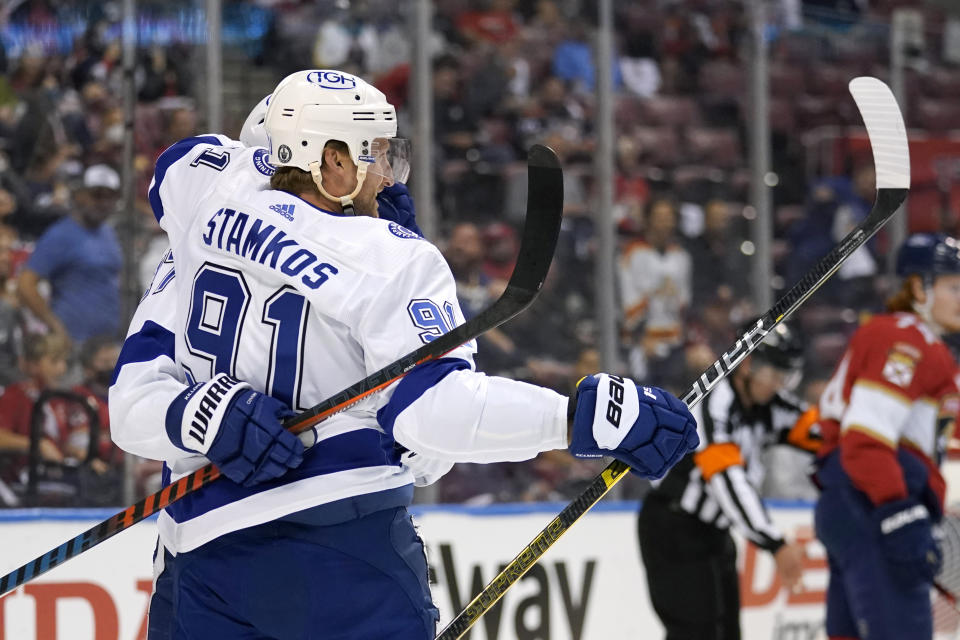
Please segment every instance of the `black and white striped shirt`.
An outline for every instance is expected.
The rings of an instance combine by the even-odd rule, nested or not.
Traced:
[[[692,411],[697,420],[701,444],[697,451],[684,458],[652,490],[704,522],[721,529],[733,527],[761,548],[774,551],[784,544],[783,534],[772,521],[758,492],[764,477],[763,453],[767,447],[777,444],[792,444],[808,451],[817,447],[805,432],[816,419],[800,400],[782,392],[766,405],[745,410],[729,381],[724,379],[707,398]]]

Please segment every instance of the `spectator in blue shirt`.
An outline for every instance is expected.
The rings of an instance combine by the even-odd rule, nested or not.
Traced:
[[[74,191],[72,213],[53,225],[38,239],[35,249],[19,275],[19,295],[24,305],[54,332],[68,336],[78,343],[98,335],[116,335],[119,329],[119,280],[122,261],[121,249],[113,229],[104,222],[115,210],[119,195],[120,179],[116,171],[103,164],[86,168],[81,186]],[[41,280],[49,281],[50,288],[49,302],[41,295],[38,285]]]

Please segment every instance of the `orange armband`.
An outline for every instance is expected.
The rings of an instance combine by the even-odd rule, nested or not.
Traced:
[[[694,454],[693,459],[699,469],[705,481],[709,481],[713,475],[735,465],[742,465],[743,462],[739,446],[733,443],[719,443],[710,445],[703,450]]]
[[[823,443],[823,437],[818,428],[819,414],[818,407],[815,406],[802,413],[788,433],[786,439],[787,443],[793,446],[807,451],[814,452],[818,451]]]

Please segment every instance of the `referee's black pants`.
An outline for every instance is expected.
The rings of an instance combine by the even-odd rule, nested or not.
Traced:
[[[645,500],[638,518],[638,535],[650,596],[654,609],[666,629],[666,640],[740,640],[739,612],[740,608],[739,584],[736,566],[736,547],[728,531],[718,529],[681,510],[679,505],[653,493]]]

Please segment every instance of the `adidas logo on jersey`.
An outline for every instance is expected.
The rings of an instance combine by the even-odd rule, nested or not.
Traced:
[[[290,221],[294,221],[294,204],[276,204],[271,206],[268,208],[279,214],[285,218]]]

